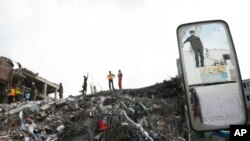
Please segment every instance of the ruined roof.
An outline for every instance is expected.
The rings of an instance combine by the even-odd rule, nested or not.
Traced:
[[[55,89],[59,89],[59,85],[48,80],[40,76],[39,75],[38,73],[34,73],[34,72],[26,68],[22,68],[21,64],[10,59],[2,56],[0,56],[0,82],[4,83],[2,84],[8,84],[6,83],[11,82],[13,83],[10,78],[12,78],[16,80],[23,79],[23,83],[28,87],[31,87],[31,83],[34,82],[35,82],[37,87],[40,92],[43,92],[44,88],[44,85],[47,84],[47,94],[53,93],[57,90]],[[14,67],[14,63],[13,62],[17,63],[18,66],[19,67],[15,69]],[[12,83],[11,85],[13,85]]]
[[[55,89],[59,89],[59,85],[48,80],[42,77],[40,77],[38,73],[34,73],[34,72],[26,68],[22,68],[22,71],[25,76],[26,76],[26,81],[25,79],[26,83],[32,84],[30,83],[35,82],[36,85],[39,90],[42,91],[45,83],[47,84],[47,94],[54,93],[55,91]]]

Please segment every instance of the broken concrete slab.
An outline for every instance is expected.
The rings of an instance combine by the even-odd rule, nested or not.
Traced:
[[[39,112],[40,107],[39,104],[38,104],[34,102],[27,102],[29,103],[24,103],[23,105],[16,107],[16,108],[9,111],[7,111],[9,112],[7,113],[11,115],[19,112],[26,108],[28,108],[33,112],[37,112],[35,113]]]
[[[43,105],[39,108],[42,110],[46,110],[50,108],[50,105],[48,104],[44,104],[46,105]]]

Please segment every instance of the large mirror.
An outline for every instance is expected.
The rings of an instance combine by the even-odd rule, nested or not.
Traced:
[[[208,21],[191,23],[180,25],[177,29],[177,34],[180,57],[180,64],[179,68],[183,79],[187,101],[188,110],[191,124],[194,130],[201,131],[215,130],[222,129],[226,129],[230,127],[230,125],[241,125],[246,123],[247,119],[242,82],[237,58],[229,28],[227,23],[220,20]]]

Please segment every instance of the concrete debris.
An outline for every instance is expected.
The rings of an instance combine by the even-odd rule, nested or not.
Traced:
[[[41,110],[45,110],[50,108],[50,105],[48,104],[44,104],[46,105],[42,105],[40,108]]]
[[[21,111],[23,111],[23,110],[28,108],[30,111],[34,112],[38,112],[40,107],[39,106],[37,102],[31,102],[27,103],[24,103],[16,105],[14,106],[13,104],[14,108],[13,106],[14,109],[10,109],[8,113],[11,115],[17,113]]]
[[[80,96],[71,96],[68,98],[55,101],[51,101],[47,102],[43,101],[30,101],[22,103],[14,103],[10,105],[0,105],[0,140],[44,141],[98,141],[149,141],[186,140],[188,137],[188,131],[183,112],[184,97],[177,78],[172,78],[172,80],[166,81],[149,87],[138,89],[107,91],[103,91],[92,95],[88,95],[84,97]]]

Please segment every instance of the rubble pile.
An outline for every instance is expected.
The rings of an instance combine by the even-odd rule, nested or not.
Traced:
[[[24,103],[14,103],[10,105],[0,105],[0,140],[22,140],[29,141],[33,140],[44,141],[48,141],[52,140],[57,141],[127,141],[177,141],[186,140],[187,136],[187,128],[184,116],[182,110],[184,101],[178,78],[172,78],[171,80],[148,87],[139,89],[104,91],[93,95],[89,95],[84,97],[80,96],[70,97],[62,100],[46,102],[42,101],[31,101]]]

